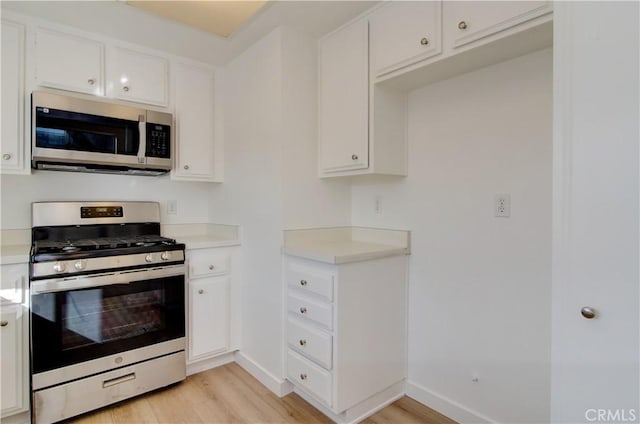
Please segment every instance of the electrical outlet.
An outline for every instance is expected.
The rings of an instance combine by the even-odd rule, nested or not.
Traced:
[[[382,212],[382,197],[380,196],[376,196],[374,200],[374,212],[377,214],[381,214]]]
[[[177,215],[177,200],[168,200],[167,203],[167,215]]]
[[[495,196],[494,209],[494,217],[510,217],[510,194],[498,194]]]

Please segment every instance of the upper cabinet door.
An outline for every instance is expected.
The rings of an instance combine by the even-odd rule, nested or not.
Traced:
[[[173,176],[180,179],[212,181],[214,177],[214,94],[215,75],[212,69],[201,66],[182,63],[177,63],[173,68],[174,94],[176,129],[176,156]]]
[[[111,56],[109,74],[109,86],[112,91],[111,96],[125,100],[162,106],[168,106],[168,60],[162,57],[156,56],[119,47],[113,47]]]
[[[394,1],[375,12],[370,19],[371,47],[371,63],[374,76],[380,76],[436,55],[442,53],[441,20],[441,1]]]
[[[1,50],[2,55],[1,66],[1,100],[2,114],[0,158],[0,170],[4,173],[14,173],[25,170],[24,127],[24,27],[19,24],[3,20],[1,26]]]
[[[444,6],[444,16],[443,21],[445,38],[448,48],[457,48],[512,27],[550,12],[552,9],[550,1],[445,1]]]
[[[321,172],[334,172],[368,168],[369,160],[368,103],[369,99],[368,70],[368,22],[363,19],[327,36],[319,42],[319,155]]]
[[[74,35],[43,28],[38,28],[36,34],[35,77],[38,85],[98,95],[104,95],[104,45],[99,42]]]

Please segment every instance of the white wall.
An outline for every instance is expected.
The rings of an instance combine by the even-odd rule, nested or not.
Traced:
[[[315,107],[316,103],[315,42],[302,34],[286,28],[278,28],[235,59],[225,69],[224,97],[225,183],[210,188],[209,209],[211,222],[240,223],[243,229],[244,277],[242,308],[242,353],[277,379],[282,378],[282,314],[281,249],[284,228],[295,226],[349,225],[350,219],[350,187],[347,182],[324,183],[317,180],[316,171]]]
[[[545,50],[424,87],[409,95],[409,176],[404,179],[354,179],[352,191],[353,225],[405,228],[412,230],[412,247],[409,297],[409,393],[431,406],[440,407],[454,419],[470,421],[484,418],[500,422],[549,422],[550,342],[552,51]],[[510,218],[493,218],[493,200],[496,193],[510,193],[512,210]],[[382,213],[374,213],[374,200],[378,195],[382,201]],[[475,374],[480,381],[471,382]]]
[[[161,219],[163,224],[192,223],[208,222],[208,185],[203,183],[181,182],[171,181],[168,175],[157,177],[88,174],[53,171],[35,171],[30,175],[21,176],[11,175],[0,176],[1,229],[27,229],[31,227],[31,202],[42,201],[120,200],[141,201],[157,201],[161,203]],[[177,215],[166,215],[166,200],[176,200],[178,208]]]

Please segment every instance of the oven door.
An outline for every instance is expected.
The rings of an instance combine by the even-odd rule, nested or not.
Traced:
[[[129,351],[140,352],[158,356],[184,350],[185,323],[184,264],[159,268],[126,271],[57,279],[32,281],[30,286],[31,294],[31,361],[34,386],[57,384],[66,379],[93,374],[104,370],[104,364],[97,358],[114,357],[114,361],[107,361],[112,368],[132,361],[149,358],[140,357],[140,353],[130,359],[120,353]],[[148,346],[167,346],[168,352],[155,351]],[[37,383],[37,375],[43,375],[43,383]],[[51,375],[60,370],[64,371],[58,376]]]

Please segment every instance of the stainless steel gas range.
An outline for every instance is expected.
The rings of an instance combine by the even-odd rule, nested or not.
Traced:
[[[159,204],[150,202],[44,202],[32,204],[32,242],[30,272],[30,323],[32,414],[36,424],[52,423],[155,389],[183,380],[186,376],[185,353],[185,290],[184,245],[160,236]]]

